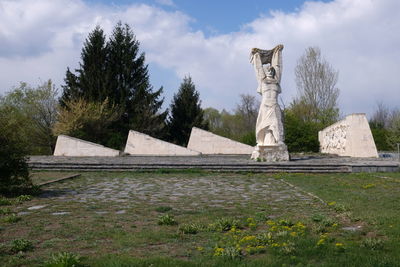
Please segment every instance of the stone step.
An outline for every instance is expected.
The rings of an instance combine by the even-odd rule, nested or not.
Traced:
[[[91,171],[100,170],[144,170],[177,169],[198,169],[212,171],[240,171],[263,172],[298,172],[302,173],[304,172],[308,173],[315,172],[351,172],[351,167],[340,165],[323,165],[325,166],[317,165],[237,165],[205,164],[106,164],[77,164],[72,163],[70,164],[66,163],[62,164],[52,163],[31,163],[30,168],[37,170],[93,170]]]

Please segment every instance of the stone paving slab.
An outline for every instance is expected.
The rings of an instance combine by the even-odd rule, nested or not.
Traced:
[[[163,179],[157,176],[142,178],[129,177],[123,178],[93,177],[87,176],[74,181],[70,180],[61,184],[53,184],[46,186],[46,191],[40,197],[42,198],[68,202],[72,201],[79,202],[85,205],[101,202],[107,203],[111,206],[115,205],[120,208],[115,212],[125,213],[122,207],[130,206],[150,205],[154,206],[167,204],[184,210],[199,207],[233,208],[238,206],[245,206],[251,203],[266,203],[273,207],[284,202],[288,205],[298,205],[302,203],[315,203],[315,199],[296,188],[291,187],[277,179],[270,178],[229,176],[215,177],[211,176],[197,177],[172,176]],[[96,213],[101,214],[106,213],[97,210]]]

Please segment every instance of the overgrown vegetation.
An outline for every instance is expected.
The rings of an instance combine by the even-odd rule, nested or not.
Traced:
[[[34,197],[28,202],[29,197],[12,198],[6,207],[13,213],[17,210],[24,211],[29,207],[46,204],[45,208],[30,211],[30,215],[21,215],[19,221],[12,223],[0,221],[2,237],[0,249],[0,260],[4,266],[38,265],[43,266],[136,266],[254,266],[361,266],[397,266],[400,253],[397,241],[400,236],[400,218],[393,203],[399,202],[399,174],[288,174],[272,175],[216,173],[113,173],[101,172],[82,174],[81,178],[50,186],[45,190],[56,191],[72,188],[78,192],[97,188],[106,182],[114,190],[122,191],[115,187],[120,180],[124,187],[132,185],[142,189],[129,196],[124,205],[125,213],[119,213],[122,207],[120,200],[109,197],[96,200],[85,194],[89,202],[80,202],[82,195],[64,195],[68,201],[52,197],[44,199]],[[282,197],[294,196],[301,191],[291,192],[281,178],[322,198],[326,203],[306,199],[307,195],[275,201]],[[183,187],[174,193],[159,186],[178,183]],[[273,197],[256,187],[250,185],[267,185],[274,193]],[[50,215],[60,211],[69,211],[69,215]],[[201,183],[213,184],[211,189]]]
[[[20,131],[24,126],[19,124],[18,118],[13,116],[15,112],[10,110],[10,106],[0,106],[0,195],[15,195],[27,193],[32,193],[35,189],[30,179],[27,161],[28,145],[27,147],[28,140],[26,140],[26,136]]]
[[[385,151],[392,151],[397,150],[397,144],[400,143],[400,110],[395,108],[390,109],[383,104],[384,103],[378,102],[376,110],[369,121],[370,127],[378,150]]]

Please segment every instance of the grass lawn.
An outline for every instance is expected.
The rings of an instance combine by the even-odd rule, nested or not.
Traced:
[[[400,173],[354,174],[263,174],[241,173],[213,173],[197,171],[166,172],[83,172],[80,177],[44,186],[41,194],[31,198],[0,199],[0,266],[69,266],[54,264],[63,260],[80,263],[84,266],[321,266],[400,266]],[[38,183],[73,174],[65,172],[33,172],[34,181]]]

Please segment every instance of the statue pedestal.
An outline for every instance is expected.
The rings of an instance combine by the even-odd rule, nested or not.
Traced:
[[[251,159],[258,161],[272,162],[285,161],[289,161],[289,155],[286,144],[282,144],[280,145],[265,145],[256,146],[255,149],[252,154]]]

